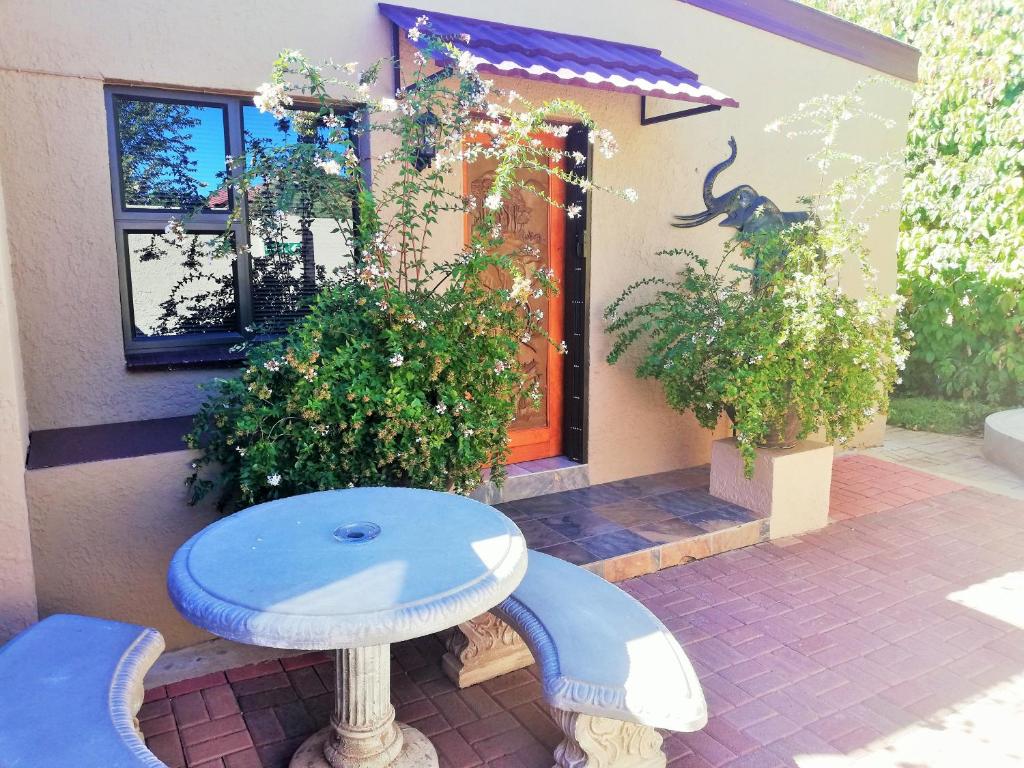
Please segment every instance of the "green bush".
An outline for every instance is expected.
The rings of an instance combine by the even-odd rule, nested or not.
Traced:
[[[296,52],[285,52],[275,64],[272,81],[260,87],[255,104],[283,122],[294,124],[305,140],[279,147],[258,145],[243,158],[233,158],[226,186],[248,202],[249,223],[280,262],[284,276],[304,268],[304,261],[288,262],[290,244],[306,241],[313,218],[332,220],[347,242],[348,263],[323,279],[324,286],[304,315],[281,337],[250,346],[241,378],[216,380],[188,439],[201,454],[188,481],[194,501],[215,492],[223,509],[307,492],[350,486],[409,486],[466,493],[480,483],[483,467],[500,483],[518,404],[540,402],[540,390],[520,360],[521,344],[564,344],[543,332],[541,301],[557,290],[552,271],[540,265],[538,248],[526,241],[516,248],[502,239],[503,202],[513,188],[546,198],[543,191],[520,183],[519,169],[537,169],[582,186],[577,159],[536,139],[537,133],[567,134],[568,127],[552,123],[552,116],[573,118],[587,127],[599,148],[610,157],[615,149],[613,136],[597,128],[582,108],[564,99],[533,106],[512,93],[496,92],[452,42],[432,36],[423,18],[408,35],[429,41],[413,83],[394,98],[369,99],[380,64],[357,73],[353,64],[316,66]],[[432,230],[443,216],[472,219],[470,240],[459,253],[428,253]],[[456,191],[450,177],[464,163],[483,159],[492,164],[493,180],[482,201]],[[373,185],[367,183],[355,147],[360,130],[381,131],[387,151],[375,159]],[[196,264],[236,254],[232,223]],[[351,134],[334,112],[339,91],[365,106],[357,109]],[[446,79],[429,79],[428,61],[450,60],[452,74]],[[188,237],[180,222],[171,220],[163,239],[176,243]],[[292,110],[292,93],[314,99],[317,111]],[[568,206],[567,216],[579,215],[579,206]],[[466,140],[486,132],[487,142]]]
[[[910,119],[906,156],[908,166],[903,198],[899,249],[900,291],[907,299],[905,318],[917,339],[908,364],[907,391],[1009,404],[1024,402],[1024,101],[1024,4],[1016,0],[812,0],[811,4],[921,48],[920,78]]]
[[[197,418],[196,445],[207,443],[202,460],[219,468],[216,480],[195,481],[194,489],[205,492],[217,486],[229,498],[244,503],[338,487],[384,485],[467,491],[480,483],[480,469],[503,456],[523,379],[518,369],[495,362],[515,359],[519,342],[512,332],[525,327],[518,306],[485,285],[481,277],[486,265],[484,258],[453,268],[450,290],[430,296],[400,291],[366,270],[358,278],[322,292],[307,315],[284,338],[255,347],[241,378],[216,381],[214,397],[205,403]]]
[[[890,162],[870,160],[841,148],[837,136],[845,129],[873,116],[865,107],[861,85],[846,94],[815,97],[768,127],[772,131],[790,125],[789,136],[815,136],[821,143],[808,157],[823,174],[821,189],[807,198],[808,220],[789,224],[764,204],[754,212],[716,266],[684,250],[663,252],[692,260],[671,280],[650,277],[632,284],[606,309],[607,331],[615,337],[607,362],[614,364],[634,345],[642,347],[635,374],[660,381],[670,407],[692,412],[703,426],[714,429],[723,413],[732,420],[748,477],[754,471],[755,447],[787,442],[823,429],[828,440],[843,443],[887,407],[888,394],[898,379],[906,358],[899,321],[894,316],[899,298],[880,295],[865,238],[867,226],[855,216],[892,177]],[[860,284],[848,285],[843,280],[844,266],[858,265]]]

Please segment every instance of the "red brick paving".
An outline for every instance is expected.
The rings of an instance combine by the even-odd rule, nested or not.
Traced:
[[[703,683],[711,719],[701,733],[666,735],[665,749],[673,768],[797,766],[796,755],[850,753],[1002,681],[1024,669],[1024,631],[946,599],[950,593],[1020,568],[1024,558],[1024,502],[970,489],[901,466],[860,456],[845,456],[835,461],[831,526],[815,534],[734,551],[628,581],[621,585],[655,612],[683,643]],[[172,768],[275,768],[285,765],[305,736],[328,722],[334,681],[331,660],[323,654],[309,654],[211,675],[149,691],[139,717],[150,748]],[[393,690],[399,717],[429,735],[445,768],[548,768],[559,733],[544,707],[535,670],[525,670],[458,692],[441,673],[442,641],[430,636],[394,647]]]

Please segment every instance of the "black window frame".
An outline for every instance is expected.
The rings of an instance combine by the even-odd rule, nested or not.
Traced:
[[[241,156],[244,151],[243,107],[253,104],[251,96],[144,87],[108,85],[104,90],[107,124],[109,164],[125,359],[128,368],[163,368],[229,365],[242,360],[245,355],[232,349],[242,342],[256,338],[244,330],[252,324],[253,312],[251,258],[236,258],[234,262],[236,307],[239,331],[222,331],[137,339],[133,333],[134,310],[127,238],[131,232],[163,232],[169,219],[177,215],[190,214],[185,229],[190,234],[223,234],[235,206],[239,207],[239,214],[231,228],[237,246],[249,246],[247,202],[231,191],[226,209],[207,209],[195,214],[179,208],[150,209],[125,206],[120,163],[116,99],[160,101],[202,107],[219,107],[224,110],[226,155]],[[363,165],[364,177],[368,179],[368,130],[355,131],[353,142]],[[336,111],[350,130],[357,127],[354,118],[357,105],[337,104]],[[297,102],[292,109],[316,109],[317,105]]]

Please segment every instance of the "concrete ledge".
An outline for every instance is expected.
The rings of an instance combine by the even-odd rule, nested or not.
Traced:
[[[833,455],[832,445],[806,440],[789,449],[758,449],[752,479],[745,478],[743,462],[735,438],[715,441],[712,446],[710,489],[712,495],[770,518],[770,539],[796,535],[821,528],[827,524]]]
[[[1024,476],[1024,407],[990,414],[985,421],[983,452],[986,458],[1011,470],[1019,475]]]

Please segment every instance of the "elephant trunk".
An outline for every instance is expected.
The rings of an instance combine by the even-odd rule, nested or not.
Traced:
[[[737,145],[734,137],[730,137],[728,143],[730,147],[730,155],[724,160],[713,167],[706,176],[703,186],[703,198],[708,211],[714,210],[718,201],[713,193],[713,188],[718,176],[725,170],[733,164],[737,156]]]
[[[713,167],[706,176],[703,186],[703,197],[706,209],[700,213],[685,215],[678,215],[674,217],[678,223],[674,223],[673,227],[688,228],[704,224],[722,213],[724,209],[724,199],[715,197],[713,190],[717,177],[735,161],[737,154],[737,147],[734,137],[729,137],[730,155],[724,160]]]

